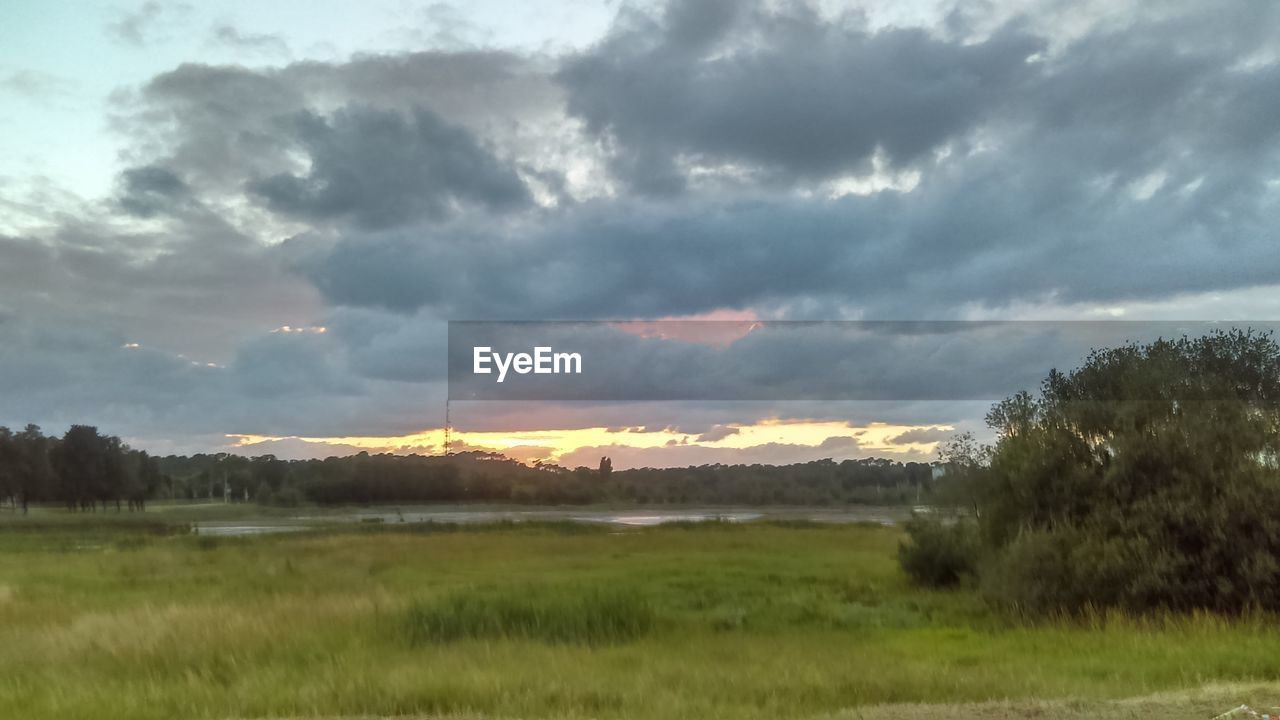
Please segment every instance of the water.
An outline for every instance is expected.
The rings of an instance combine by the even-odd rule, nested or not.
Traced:
[[[223,536],[228,537],[303,531],[311,528],[309,526],[299,525],[288,525],[282,524],[262,525],[224,524],[214,522],[208,523],[198,523],[194,525],[193,530],[197,535],[214,536]]]
[[[891,507],[807,508],[776,507],[760,508],[694,508],[674,510],[639,510],[627,511],[559,508],[519,510],[429,508],[389,508],[383,507],[344,513],[305,515],[289,518],[254,518],[250,520],[198,522],[194,524],[194,533],[212,536],[243,536],[308,530],[325,525],[350,523],[397,524],[439,523],[444,524],[469,524],[503,522],[543,522],[566,521],[636,527],[648,527],[677,522],[706,522],[713,521],[737,523],[762,520],[795,521],[842,524],[856,523],[895,524],[907,518],[908,509]]]
[[[653,526],[676,522],[706,522],[710,521],[731,522],[747,522],[763,517],[763,513],[753,512],[734,512],[713,514],[681,512],[660,514],[644,513],[625,513],[601,515],[587,515],[570,518],[579,522],[595,522],[631,526]]]

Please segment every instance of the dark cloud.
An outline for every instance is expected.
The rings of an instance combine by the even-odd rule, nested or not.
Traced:
[[[418,144],[432,138],[451,142],[465,134],[462,162],[477,155],[471,146],[488,146],[528,167],[531,173],[557,174],[548,153],[562,155],[569,152],[559,108],[561,93],[551,80],[545,62],[502,52],[470,51],[358,56],[342,63],[300,61],[277,68],[256,69],[188,63],[153,78],[136,91],[118,93],[114,102],[114,126],[135,145],[134,154],[173,169],[206,192],[233,195],[243,191],[245,180],[299,172],[291,155],[303,141],[329,143],[329,152],[349,154],[383,146],[396,139]],[[401,127],[385,130],[398,116]],[[350,111],[333,113],[345,105]]]
[[[125,170],[121,175],[122,192],[118,200],[121,209],[131,215],[144,218],[151,217],[172,207],[188,195],[189,188],[175,173],[163,167],[151,165]]]
[[[677,202],[655,204],[624,197],[565,206],[532,222],[506,228],[480,219],[438,230],[427,228],[377,235],[348,234],[327,256],[315,251],[300,265],[333,303],[406,309],[428,306],[453,317],[651,317],[750,307],[795,316],[947,317],[964,308],[999,308],[1024,302],[1109,303],[1262,285],[1280,278],[1280,265],[1268,242],[1278,144],[1271,111],[1280,99],[1280,70],[1272,63],[1241,64],[1263,41],[1244,31],[1240,45],[1205,42],[1196,15],[1144,29],[1141,25],[1082,37],[1032,63],[1012,59],[1017,76],[966,125],[981,141],[953,147],[948,157],[923,166],[915,188],[839,198],[779,196],[764,189],[740,189],[742,200],[692,193]],[[690,25],[704,28],[680,40],[684,58],[718,45],[711,27],[740,27],[770,16],[722,10]],[[649,33],[665,44],[674,19],[664,23],[635,23],[568,68],[596,56],[622,58]],[[729,100],[707,152],[741,120],[758,116],[751,104],[708,87],[695,92],[698,100]],[[856,31],[863,52],[884,52],[889,63],[902,30]],[[704,116],[683,104],[652,118],[663,133]],[[910,31],[911,40],[974,53],[977,45]],[[654,73],[653,81],[678,97],[691,72]],[[759,103],[789,113],[784,93]],[[985,40],[993,48],[1018,34],[1006,29]],[[768,137],[810,139],[813,134],[769,130]],[[839,143],[824,143],[823,157],[840,158]],[[648,159],[664,157],[661,147],[638,152]],[[875,123],[849,122],[848,135]],[[814,16],[804,16],[803,28],[823,25]],[[842,81],[827,78],[823,87],[843,88]],[[1265,15],[1251,5],[1240,15]],[[795,118],[829,115],[816,109]],[[824,32],[854,33],[842,25]],[[803,151],[787,155],[802,163]]]
[[[1266,174],[1254,169],[1250,180],[1220,178],[1240,188],[1228,198],[1204,197],[1217,178],[1205,175],[1198,189],[1169,182],[1149,198],[1138,199],[1125,184],[1076,162],[1084,150],[1024,147],[1025,153],[984,155],[925,179],[913,192],[824,199],[687,204],[671,210],[627,202],[595,202],[547,215],[539,225],[509,228],[487,223],[350,236],[303,259],[299,265],[332,303],[404,309],[431,306],[446,316],[509,319],[620,317],[641,318],[691,314],[722,308],[777,307],[804,301],[858,310],[872,317],[952,317],[967,304],[998,308],[1018,302],[1114,302],[1165,297],[1175,293],[1239,288],[1274,282],[1280,275],[1280,257],[1271,250],[1268,217],[1275,200],[1266,189]]]
[[[594,134],[615,145],[614,169],[640,191],[682,188],[686,180],[679,163],[744,166],[767,174],[810,180],[869,170],[871,157],[879,150],[892,165],[909,165],[1003,112],[1006,104],[1034,74],[1026,59],[1043,48],[1043,40],[1009,28],[976,43],[941,39],[922,29],[892,29],[869,33],[852,20],[828,21],[804,6],[788,6],[774,13],[755,3],[693,2],[670,4],[660,22],[642,18],[615,31],[597,47],[567,61],[558,77],[568,90],[568,108]]]
[[[530,205],[530,194],[517,173],[484,149],[467,130],[445,123],[438,115],[424,108],[415,108],[410,116],[364,107],[347,107],[327,119],[304,111],[286,122],[286,132],[308,155],[311,164],[307,176],[284,173],[251,181],[247,189],[272,209],[300,220],[321,221],[350,217],[360,227],[373,229],[401,225],[418,219],[442,219],[467,206],[502,213]]]

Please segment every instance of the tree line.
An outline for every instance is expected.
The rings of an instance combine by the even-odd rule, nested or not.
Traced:
[[[598,468],[568,468],[548,463],[524,464],[495,453],[472,451],[444,456],[361,454],[310,460],[283,460],[269,455],[248,457],[225,453],[162,457],[159,462],[174,498],[252,501],[275,505],[486,502],[547,505],[600,503],[681,504],[787,504],[806,505],[915,503],[932,497],[932,464],[872,458],[837,462],[829,459],[788,465],[708,465],[681,468],[614,470],[610,458],[603,458]]]
[[[118,512],[124,502],[130,510],[143,510],[148,498],[155,497],[165,483],[158,461],[144,451],[131,449],[117,437],[100,434],[94,426],[72,425],[62,437],[46,437],[38,426],[30,424],[18,432],[0,426],[0,499],[7,500],[11,507],[26,513],[31,503],[60,503],[71,511],[95,511],[113,506]]]
[[[442,456],[369,454],[308,460],[283,460],[270,455],[251,457],[222,453],[154,457],[88,425],[74,425],[60,437],[45,436],[39,427],[30,425],[16,432],[0,426],[0,500],[25,512],[31,503],[58,503],[73,511],[94,511],[110,507],[142,510],[150,499],[207,499],[280,505],[486,502],[549,505],[593,503],[803,505],[916,503],[931,496],[933,485],[931,464],[880,459],[824,460],[786,465],[707,465],[683,468],[615,470],[606,456],[596,468],[568,468],[549,463],[524,464],[495,453],[474,451]]]

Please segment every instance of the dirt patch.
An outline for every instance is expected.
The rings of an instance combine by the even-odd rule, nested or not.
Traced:
[[[1155,717],[1164,720],[1207,720],[1244,703],[1258,712],[1280,713],[1280,683],[1255,683],[1251,684],[1217,684],[1190,691],[1172,692],[1108,701],[1063,700],[1049,701],[1001,701],[954,704],[890,704],[854,708],[828,716],[828,720],[1147,720]],[[1230,717],[1246,718],[1251,717],[1248,713],[1242,712]]]

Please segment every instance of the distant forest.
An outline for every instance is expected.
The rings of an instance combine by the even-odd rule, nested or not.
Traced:
[[[92,426],[74,425],[61,437],[48,437],[31,424],[19,432],[0,427],[0,495],[11,507],[25,509],[31,503],[59,503],[71,510],[142,509],[150,499],[208,499],[278,505],[484,502],[527,504],[583,504],[605,502],[652,504],[904,504],[918,501],[932,491],[932,466],[927,463],[903,463],[886,459],[824,460],[787,465],[707,465],[687,468],[615,470],[607,457],[595,468],[566,468],[551,464],[526,465],[494,453],[468,452],[442,456],[368,454],[313,460],[282,460],[269,455],[250,458],[227,453],[156,457],[128,447],[117,437],[102,435]]]

